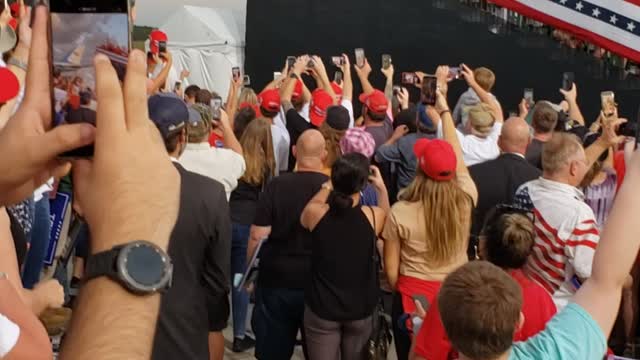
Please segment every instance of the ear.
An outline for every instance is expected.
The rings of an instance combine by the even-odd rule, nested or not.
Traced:
[[[520,315],[517,326],[516,327],[516,332],[520,331],[524,325],[526,319],[525,318],[524,314],[521,312],[520,311]]]
[[[569,172],[571,176],[576,176],[577,172],[576,162],[572,161],[571,161],[569,165]]]

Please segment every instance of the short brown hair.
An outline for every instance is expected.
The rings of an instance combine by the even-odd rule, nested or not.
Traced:
[[[553,109],[550,105],[544,102],[539,102],[533,107],[532,120],[532,126],[536,133],[542,133],[544,134],[552,132],[555,128],[557,124],[558,118],[558,112]]]
[[[568,133],[554,133],[550,140],[544,143],[542,151],[542,167],[545,172],[551,174],[555,174],[566,165],[567,165],[574,155],[583,150],[581,143],[576,135]]]
[[[496,80],[495,75],[491,70],[485,67],[479,67],[474,70],[474,77],[479,86],[486,91],[490,93],[493,88]]]
[[[212,92],[208,90],[204,89],[200,89],[197,93],[196,96],[196,100],[195,98],[196,103],[205,104],[203,105],[211,106],[211,103],[212,99],[219,96],[216,92]]]
[[[515,332],[519,322],[522,303],[522,296],[520,287],[507,273],[494,265],[484,261],[473,261],[461,267],[452,273],[445,279],[438,296],[438,302],[442,323],[453,346],[460,353],[474,359],[494,359],[508,351],[512,345]]]

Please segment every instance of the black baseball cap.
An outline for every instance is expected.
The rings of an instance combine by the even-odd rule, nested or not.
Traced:
[[[174,96],[159,94],[150,97],[148,101],[149,117],[159,129],[163,139],[166,139],[185,128],[190,116],[187,106],[184,101]]]

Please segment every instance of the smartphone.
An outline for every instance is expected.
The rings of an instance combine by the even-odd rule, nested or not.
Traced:
[[[383,54],[382,57],[382,68],[386,70],[387,69],[392,65],[392,60],[391,55],[387,54]]]
[[[565,72],[564,74],[563,72],[562,82],[562,86],[563,90],[568,91],[572,89],[574,81],[575,81],[575,74],[572,72]]]
[[[294,66],[296,61],[296,57],[294,56],[288,56],[287,59],[287,66],[290,72],[292,70]]]
[[[413,295],[412,298],[415,301],[413,302],[418,301],[421,305],[425,311],[428,311],[430,306],[430,304],[426,296],[419,294],[415,294],[417,295]]]
[[[339,67],[344,65],[345,64],[345,60],[343,56],[332,56],[332,62],[335,66]]]
[[[524,90],[523,97],[526,101],[530,108],[533,107],[534,103],[534,90],[530,88],[525,88]]]
[[[365,63],[365,54],[364,49],[360,48],[356,48],[355,51],[356,65],[359,67],[364,67]]]
[[[401,86],[399,86],[395,85],[397,86],[393,86],[393,95],[396,96],[401,92]]]
[[[250,76],[248,75],[244,75],[243,78],[243,85],[246,86],[250,86],[251,84]]]
[[[178,81],[176,81],[174,87],[174,91],[180,91],[182,83]]]
[[[615,95],[613,91],[605,91],[601,93],[601,98],[602,110],[606,117],[607,116],[612,116],[615,112],[616,106],[615,99]]]
[[[459,79],[461,75],[462,72],[461,67],[450,67],[449,70],[449,76],[448,74],[449,79]]]
[[[274,72],[273,75],[273,79],[276,80],[282,76],[282,73],[280,72]]]
[[[234,80],[240,79],[239,78],[241,73],[240,72],[240,67],[233,67],[232,70],[232,75]]]
[[[418,80],[416,75],[415,73],[411,73],[405,72],[406,73],[402,73],[401,79],[403,84],[412,85],[416,84],[417,80]]]
[[[211,101],[212,114],[212,118],[215,120],[219,120],[221,116],[222,101],[222,97],[214,97]]]
[[[119,78],[124,80],[128,58],[131,46],[128,0],[49,0],[50,20],[50,59],[51,73],[60,72],[62,80],[52,87],[52,118],[57,126],[82,122],[96,124],[96,81],[93,60],[97,52],[106,55],[111,61]],[[94,150],[93,144],[63,154],[62,157],[92,157]]]
[[[343,80],[343,73],[340,71],[336,71],[334,75],[334,82],[338,84],[341,84]]]
[[[434,76],[428,75],[423,78],[422,85],[422,94],[423,104],[428,105],[435,105],[436,103],[437,82],[437,78]]]
[[[307,64],[307,68],[314,68],[315,64],[313,59],[311,58],[310,58]]]
[[[158,45],[159,53],[162,54],[167,52],[167,42],[165,41],[159,41],[159,47]]]

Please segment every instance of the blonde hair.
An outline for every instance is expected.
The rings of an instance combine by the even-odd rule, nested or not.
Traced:
[[[556,174],[566,166],[576,154],[583,150],[582,145],[575,134],[563,133],[554,133],[551,139],[543,145],[542,156],[542,165],[544,172],[551,174]]]
[[[321,125],[318,130],[321,132],[326,142],[326,146],[328,154],[325,162],[325,166],[332,167],[336,160],[342,155],[342,151],[340,145],[340,141],[344,136],[347,130],[337,130],[328,125],[325,120]]]
[[[427,241],[426,260],[430,262],[430,266],[442,266],[447,264],[459,253],[466,250],[470,228],[472,206],[472,198],[460,188],[455,179],[448,181],[436,181],[426,176],[422,170],[418,168],[414,179],[411,183],[399,196],[400,200],[421,203],[426,226],[425,231]]]
[[[238,101],[238,105],[246,102],[252,105],[259,105],[258,99],[257,95],[253,89],[245,87],[241,90]]]
[[[495,79],[496,81],[495,75],[491,70],[485,67],[479,67],[474,70],[474,77],[479,86],[485,90],[485,91],[490,92],[495,84]]]
[[[264,118],[259,118],[250,122],[246,128],[240,140],[242,146],[246,167],[245,172],[241,180],[251,185],[256,186],[263,184],[267,180],[266,176],[273,177],[275,174],[275,160],[272,142],[271,129],[271,124],[269,120]]]
[[[480,103],[470,108],[468,114],[468,118],[470,123],[472,127],[480,136],[484,137],[488,136],[491,132],[493,128],[495,121],[495,117],[492,111],[492,107],[489,105],[484,103]]]

